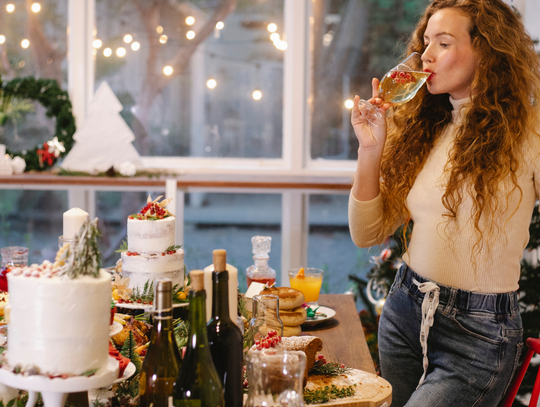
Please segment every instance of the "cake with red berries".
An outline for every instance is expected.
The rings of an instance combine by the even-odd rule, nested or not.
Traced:
[[[175,245],[175,232],[176,218],[166,208],[172,199],[166,199],[160,202],[161,196],[152,201],[149,195],[146,205],[138,213],[129,216],[127,222],[127,251],[122,252],[121,256],[122,264],[122,276],[129,278],[129,289],[140,290],[157,279],[167,278],[172,280],[173,286],[183,287],[184,278],[184,252],[179,246]]]

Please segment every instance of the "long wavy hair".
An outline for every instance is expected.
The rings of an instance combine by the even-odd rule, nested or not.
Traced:
[[[472,223],[477,233],[477,238],[473,252],[480,250],[501,227],[495,212],[507,210],[510,193],[517,191],[522,197],[522,192],[517,183],[517,175],[523,156],[523,144],[530,135],[538,137],[535,127],[540,121],[538,104],[540,100],[540,62],[531,39],[525,31],[523,24],[510,8],[500,0],[434,0],[427,8],[408,43],[407,52],[425,52],[424,35],[430,17],[439,10],[446,8],[457,8],[469,17],[471,42],[478,64],[471,87],[474,91],[474,102],[467,111],[459,128],[445,169],[448,181],[442,202],[446,210],[447,225],[456,218],[465,193],[469,193],[473,201]],[[404,106],[396,107],[388,120],[388,135],[381,167],[381,193],[383,200],[383,224],[389,228],[398,218],[411,219],[405,200],[435,143],[452,119],[452,108],[448,94],[431,95],[424,86],[415,98]],[[505,198],[497,194],[500,184],[511,181],[509,195]],[[484,215],[490,222],[480,222]]]

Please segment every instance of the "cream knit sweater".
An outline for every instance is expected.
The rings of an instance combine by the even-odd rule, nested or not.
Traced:
[[[447,212],[442,203],[447,178],[444,169],[457,127],[461,124],[462,114],[471,99],[455,100],[451,98],[453,119],[430,153],[425,165],[419,174],[406,200],[414,225],[408,248],[402,259],[417,273],[437,283],[474,292],[495,293],[514,291],[518,288],[520,269],[520,260],[529,238],[529,226],[534,205],[540,190],[540,141],[531,138],[524,147],[525,159],[518,174],[518,183],[523,193],[521,204],[519,191],[514,191],[510,197],[508,210],[499,212],[496,217],[501,229],[492,241],[484,244],[479,255],[474,256],[476,268],[473,264],[472,249],[477,237],[470,219],[472,200],[468,193],[464,193],[464,199],[459,208],[457,221],[447,222],[442,215]],[[399,222],[390,230],[382,232],[382,201],[380,195],[371,201],[359,202],[351,194],[349,201],[349,225],[353,242],[360,247],[368,247],[382,243],[385,239],[378,236],[390,236],[404,221]],[[499,189],[504,204],[511,183],[508,182]]]

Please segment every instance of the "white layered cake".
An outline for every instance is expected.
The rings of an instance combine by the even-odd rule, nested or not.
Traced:
[[[78,375],[106,368],[108,363],[111,275],[104,270],[100,271],[98,277],[84,276],[73,278],[66,276],[60,277],[47,265],[13,270],[8,274],[10,301],[7,360],[9,367],[22,372],[32,369],[35,373],[52,376],[67,375]]]
[[[171,279],[174,286],[182,287],[184,282],[184,251],[175,245],[175,231],[176,219],[165,207],[171,200],[165,200],[159,204],[160,197],[153,201],[149,197],[147,205],[142,209],[140,213],[129,217],[127,223],[127,232],[128,250],[121,254],[122,266],[122,276],[129,278],[129,288],[142,290],[147,282],[149,283],[158,279],[166,278]]]

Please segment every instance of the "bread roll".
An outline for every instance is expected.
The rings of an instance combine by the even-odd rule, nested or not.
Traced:
[[[306,321],[307,315],[307,311],[302,306],[292,309],[280,309],[279,316],[284,326],[294,327],[302,325]],[[269,310],[269,317],[273,317],[276,318],[276,314],[273,310]],[[275,325],[270,322],[271,325]]]
[[[304,294],[300,291],[289,287],[269,287],[271,288],[266,288],[259,293],[262,295],[275,295],[279,296],[279,309],[293,309],[301,306],[305,302],[305,298]]]

